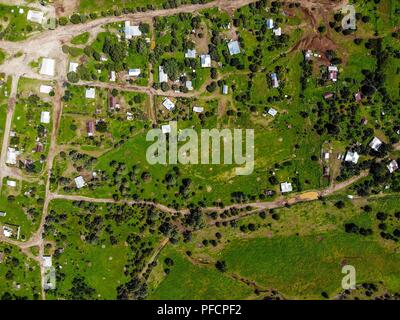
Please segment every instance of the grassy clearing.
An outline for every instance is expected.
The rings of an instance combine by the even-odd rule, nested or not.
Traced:
[[[251,295],[252,290],[244,284],[237,282],[229,277],[219,272],[213,267],[207,267],[196,265],[189,261],[186,257],[175,250],[173,246],[168,246],[162,253],[159,258],[159,264],[152,275],[154,280],[158,278],[159,285],[149,295],[148,299],[153,300],[173,299],[176,300],[199,299],[243,299]],[[173,266],[167,267],[164,262],[165,258],[169,258],[173,260]],[[171,269],[166,276],[162,267]]]
[[[0,246],[0,276],[2,280],[0,283],[0,298],[6,300],[23,299],[38,300],[41,294],[40,291],[40,272],[39,265],[31,259],[26,257],[18,248],[10,245],[1,243]]]
[[[197,290],[183,294],[185,286],[190,286],[192,279],[197,279],[201,283],[205,272],[209,271],[217,260],[226,261],[227,271],[222,277],[236,275],[255,282],[261,289],[275,289],[287,298],[311,299],[322,299],[321,292],[327,292],[331,298],[341,292],[342,264],[351,264],[357,269],[357,284],[382,282],[384,287],[391,292],[398,292],[400,288],[399,274],[396,267],[400,258],[396,253],[396,243],[380,237],[379,221],[375,219],[376,212],[381,211],[391,215],[398,210],[398,201],[394,196],[368,201],[363,200],[352,202],[341,196],[323,202],[319,201],[301,204],[287,208],[277,209],[263,217],[255,215],[241,219],[232,225],[205,228],[193,233],[191,242],[167,249],[163,252],[158,261],[159,268],[154,270],[149,280],[149,286],[153,288],[156,297],[157,292],[169,294],[176,298],[195,299]],[[168,268],[163,261],[166,257],[171,257],[175,260],[179,251],[177,269],[183,268],[180,261],[188,251],[192,252],[190,260],[202,263],[195,266],[186,259],[187,270],[181,272],[179,278],[173,275],[175,265],[171,267],[170,275],[164,275],[160,268]],[[344,232],[344,223],[356,223],[359,227],[370,228],[374,231],[370,237]],[[387,218],[388,230],[396,226],[396,219]],[[339,200],[344,200],[345,206],[342,210],[333,205]],[[373,209],[370,213],[366,213],[361,209],[367,204]],[[211,283],[208,288],[203,288],[202,292],[215,287]],[[226,299],[234,298],[229,293]],[[224,284],[220,284],[220,290],[224,289]],[[218,232],[222,237],[215,237]],[[191,274],[186,279],[185,273]],[[215,246],[210,244],[215,240]],[[181,283],[187,284],[181,287]]]
[[[22,241],[27,240],[38,227],[42,213],[45,189],[43,182],[37,183],[33,183],[23,182],[8,178],[4,178],[3,183],[3,189],[0,198],[0,211],[6,212],[6,217],[0,217],[0,225],[9,224],[20,227],[20,240]],[[11,187],[7,186],[7,180],[16,181],[17,185],[16,187]]]
[[[36,23],[31,22],[27,20],[27,13],[30,8],[23,6],[11,6],[0,4],[0,37],[5,40],[14,41],[20,41],[25,39],[34,32],[39,31],[43,29],[41,25]],[[20,13],[20,9],[24,10]]]
[[[155,246],[161,238],[157,233],[158,220],[151,223],[146,222],[148,208],[143,208],[102,204],[84,203],[77,203],[65,201],[52,201],[49,217],[45,227],[45,236],[51,245],[48,250],[53,256],[53,263],[56,267],[57,277],[57,289],[48,293],[49,299],[116,299],[121,292],[117,287],[121,287],[143,269]],[[158,219],[158,212],[154,210],[150,213]],[[86,290],[78,290],[79,286],[83,286]],[[155,228],[152,232],[148,230]]]
[[[87,43],[89,39],[90,34],[88,33],[90,32],[85,32],[76,36],[71,39],[71,43],[75,45],[82,45]]]

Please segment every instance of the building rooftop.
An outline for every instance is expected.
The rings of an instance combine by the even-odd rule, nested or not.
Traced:
[[[39,89],[40,93],[47,93],[47,94],[51,92],[53,90],[52,86],[46,85],[40,85]]]
[[[193,86],[192,81],[188,80],[187,80],[185,84],[186,88],[190,91],[194,90],[193,89]]]
[[[228,47],[230,55],[235,55],[240,53],[240,49],[239,42],[237,41],[233,41],[233,40],[228,43]]]
[[[7,186],[12,187],[16,187],[17,184],[16,181],[12,180],[7,180]]]
[[[346,153],[345,160],[347,162],[351,162],[355,164],[357,164],[357,163],[359,159],[359,154],[357,152],[353,152],[349,151]]]
[[[19,155],[19,151],[17,151],[13,148],[8,147],[10,148],[7,149],[7,153],[6,164],[8,164],[15,165],[17,161],[16,160],[17,156]]]
[[[372,141],[371,141],[369,145],[373,150],[378,151],[379,151],[380,146],[384,143],[379,139],[380,138],[374,137]]]
[[[201,67],[205,68],[210,67],[211,67],[211,59],[210,55],[206,54],[208,55],[201,55],[200,57],[201,63]]]
[[[43,123],[47,124],[50,123],[50,112],[48,111],[42,111],[41,114],[40,122]]]
[[[77,188],[79,189],[85,186],[86,184],[82,176],[79,176],[74,179],[74,180]]]
[[[90,99],[94,99],[95,97],[95,88],[87,88],[85,92],[85,97]]]
[[[278,112],[274,108],[270,108],[268,111],[268,115],[269,114],[274,117],[276,116]]]
[[[163,125],[161,126],[162,132],[163,133],[170,133],[171,131],[171,126],[169,125]]]
[[[164,107],[170,111],[171,110],[175,107],[175,105],[169,98],[165,98],[163,101],[163,103],[162,103]]]
[[[142,34],[138,25],[134,26],[132,26],[130,25],[130,21],[125,21],[125,26],[124,31],[126,40],[127,39],[131,39],[132,37],[141,36]]]
[[[75,62],[70,62],[69,65],[69,72],[77,72],[77,67],[78,69],[79,64]]]
[[[129,69],[128,74],[129,76],[133,76],[136,77],[140,75],[141,73],[141,69],[137,68],[133,68],[135,69]]]
[[[43,256],[42,259],[43,263],[43,267],[51,267],[52,265],[52,257],[50,256]]]
[[[282,30],[279,26],[279,28],[273,29],[273,32],[275,36],[281,36],[282,34]]]
[[[390,173],[392,173],[397,170],[398,170],[399,167],[397,161],[393,160],[387,165],[387,167]]]
[[[282,193],[287,193],[293,191],[292,184],[287,182],[283,182],[285,183],[281,183],[280,188]]]
[[[279,83],[278,78],[276,73],[271,73],[270,77],[271,75],[272,84],[273,88],[277,88],[279,87]]]
[[[54,76],[55,64],[55,60],[53,59],[47,58],[43,58],[42,61],[41,67],[39,73],[43,75]]]
[[[29,10],[27,14],[27,20],[41,24],[43,20],[44,16],[44,13],[40,11],[30,10]]]
[[[168,82],[168,76],[164,71],[164,70],[163,66],[159,66],[159,81],[160,83],[164,82]]]
[[[196,49],[188,49],[186,53],[185,54],[185,58],[196,58]]]
[[[199,113],[203,112],[204,110],[204,108],[203,107],[195,106],[194,105],[193,110],[194,112]]]

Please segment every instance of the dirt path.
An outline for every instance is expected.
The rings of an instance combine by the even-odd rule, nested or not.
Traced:
[[[157,203],[149,201],[119,200],[115,200],[111,198],[94,198],[82,196],[74,195],[65,195],[50,193],[48,197],[52,200],[57,199],[61,199],[73,201],[83,201],[97,203],[113,203],[117,204],[138,205],[148,205],[153,206],[165,212],[172,214],[176,214],[180,212],[183,213],[187,213],[188,211],[187,209],[179,210]]]
[[[149,268],[149,265],[155,261],[158,257],[160,253],[163,249],[168,243],[169,242],[169,238],[166,238],[162,240],[158,246],[154,251],[152,256],[150,258],[143,270],[140,272],[139,277],[142,278]]]
[[[6,165],[7,151],[9,143],[12,121],[15,109],[17,91],[19,78],[17,75],[12,78],[12,82],[10,95],[7,108],[7,113],[5,126],[2,146],[0,158],[0,191],[2,188],[3,178],[5,177],[6,169]]]

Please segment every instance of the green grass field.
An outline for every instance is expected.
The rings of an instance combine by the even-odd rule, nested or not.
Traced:
[[[26,299],[35,300],[39,299],[41,295],[40,286],[40,270],[38,264],[31,259],[26,257],[18,248],[10,245],[1,243],[0,246],[0,275],[2,279],[0,283],[0,299],[4,300],[17,299]]]
[[[193,233],[193,240],[189,243],[167,248],[158,258],[158,265],[149,278],[152,293],[149,298],[208,299],[208,290],[216,290],[213,294],[225,299],[235,299],[239,293],[243,298],[254,293],[238,288],[227,294],[225,290],[229,285],[227,278],[231,280],[233,275],[254,282],[262,290],[275,289],[287,298],[310,299],[321,299],[321,292],[327,292],[331,298],[340,293],[343,275],[341,271],[344,264],[354,265],[356,272],[356,284],[381,282],[388,292],[398,292],[400,288],[399,274],[396,267],[400,258],[395,252],[395,244],[380,238],[375,215],[377,211],[392,213],[396,211],[398,202],[395,198],[388,197],[367,203],[372,207],[372,213],[365,213],[359,207],[366,205],[365,201],[353,203],[345,200],[345,208],[337,209],[333,204],[338,200],[332,199],[324,204],[320,201],[298,205],[288,208],[273,211],[279,218],[272,218],[269,213],[264,220],[256,215],[239,220],[236,227],[206,228]],[[349,222],[353,222],[360,226],[373,229],[373,236],[364,236],[346,233],[343,226]],[[227,272],[220,274],[220,280],[205,285],[210,277],[209,272],[218,272],[213,265],[217,260],[225,261]],[[214,240],[216,231],[223,235],[216,246],[204,245],[203,239]],[[175,261],[173,266],[167,267],[163,261],[167,256]],[[244,228],[250,223],[255,224],[255,231]],[[167,276],[163,271],[164,267],[171,270]],[[190,259],[185,254],[188,250],[193,254]],[[236,280],[236,285],[243,284]]]
[[[156,277],[162,277],[164,263],[163,262],[164,258],[169,258],[173,260],[174,264],[170,269],[170,273],[162,279],[160,284],[150,293],[148,299],[154,300],[165,299],[183,300],[188,299],[208,299],[212,300],[235,299],[243,299],[252,294],[252,290],[245,285],[217,271],[213,266],[207,267],[192,264],[186,257],[179,253],[170,245],[162,253],[159,258],[159,265],[154,272],[154,281],[161,281]]]

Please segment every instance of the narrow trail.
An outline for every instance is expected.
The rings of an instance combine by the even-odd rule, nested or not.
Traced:
[[[169,242],[169,238],[166,238],[162,240],[158,246],[154,251],[152,255],[147,263],[141,272],[140,271],[139,277],[142,278],[149,268],[149,265],[155,261],[158,257],[160,253]]]
[[[12,121],[15,109],[16,101],[16,97],[18,86],[19,77],[15,75],[12,79],[11,91],[10,94],[7,109],[7,113],[5,126],[2,146],[0,158],[0,190],[2,190],[3,178],[5,177],[6,169],[5,171],[6,165],[7,151],[9,143],[11,129]]]

